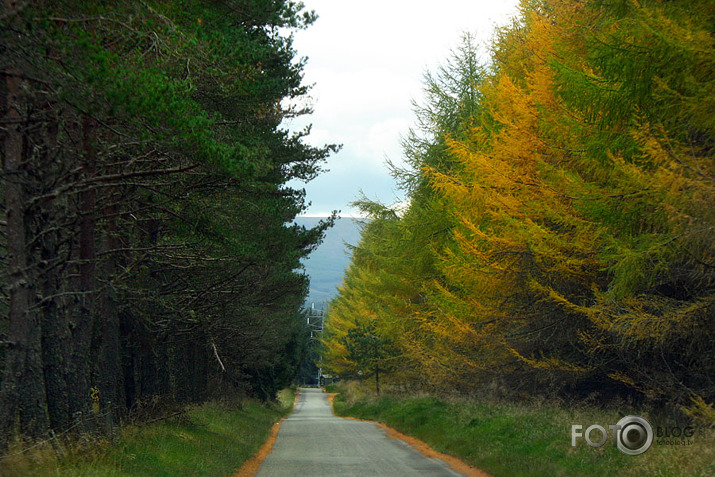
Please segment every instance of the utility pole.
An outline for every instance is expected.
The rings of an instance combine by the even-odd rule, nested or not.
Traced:
[[[310,339],[311,347],[316,346],[319,339],[324,329],[325,313],[325,308],[316,309],[315,303],[311,303],[311,307],[307,317],[307,324],[310,330]],[[316,363],[317,371],[317,382],[320,386],[322,375],[322,356],[318,356]]]
[[[318,358],[318,382],[319,386],[321,385],[322,371],[322,356],[321,354]],[[321,310],[320,316],[321,320],[320,325],[320,334],[322,337],[323,328],[324,330],[324,324],[325,310],[323,307]]]

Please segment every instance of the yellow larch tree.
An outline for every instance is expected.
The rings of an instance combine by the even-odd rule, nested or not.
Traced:
[[[444,254],[443,269],[449,281],[442,298],[462,308],[462,326],[490,323],[495,338],[517,359],[531,368],[573,377],[583,387],[625,385],[651,396],[681,402],[685,396],[715,395],[702,379],[712,375],[713,286],[713,119],[702,107],[713,102],[713,41],[708,20],[713,18],[712,4],[691,1],[689,7],[654,1],[645,6],[632,1],[603,5],[599,2],[524,2],[521,19],[502,31],[494,48],[494,72],[481,89],[485,113],[468,140],[451,141],[451,151],[462,167],[450,175],[427,168],[426,173],[452,206],[459,227],[453,232],[459,248]],[[682,345],[698,366],[683,365],[668,344]]]

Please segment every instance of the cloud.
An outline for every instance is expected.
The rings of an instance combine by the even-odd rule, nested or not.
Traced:
[[[409,128],[410,124],[410,118],[404,117],[393,117],[386,119],[371,126],[367,134],[367,141],[365,148],[366,154],[372,157],[380,157],[381,164],[387,158],[398,164],[402,155],[402,149],[398,139],[405,135]]]
[[[493,23],[503,24],[516,10],[516,0],[496,2],[492,0],[442,0],[428,8],[414,1],[400,0],[363,0],[359,2],[340,0],[304,0],[307,9],[315,9],[319,16],[315,25],[295,33],[294,46],[299,56],[308,56],[304,83],[315,84],[311,92],[314,112],[310,117],[297,119],[286,125],[295,131],[310,123],[314,124],[308,143],[318,146],[329,143],[343,143],[342,151],[330,158],[326,167],[331,171],[304,186],[313,205],[308,213],[312,215],[327,214],[335,208],[349,214],[358,213],[347,206],[363,190],[367,196],[388,203],[404,200],[404,196],[397,188],[385,164],[386,157],[398,165],[402,160],[400,141],[414,122],[412,100],[420,101],[422,76],[427,69],[436,69],[459,43],[463,32],[475,33],[484,42],[490,39]]]

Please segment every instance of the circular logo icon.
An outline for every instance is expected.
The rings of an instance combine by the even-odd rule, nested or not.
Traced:
[[[649,422],[643,418],[638,416],[626,416],[617,423],[618,427],[616,433],[616,444],[619,450],[625,454],[633,456],[642,454],[648,450],[652,444],[655,435]]]

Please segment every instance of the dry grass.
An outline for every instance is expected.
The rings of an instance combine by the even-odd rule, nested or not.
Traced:
[[[98,441],[91,445],[84,445],[80,452],[70,450],[66,458],[58,459],[52,447],[47,444],[16,456],[12,455],[0,462],[0,477],[42,477],[46,476],[79,477],[103,477],[134,476],[157,477],[220,476],[231,475],[264,444],[275,421],[290,411],[294,398],[293,392],[283,392],[280,403],[268,405],[252,401],[237,403],[214,402],[190,407],[185,415],[144,426],[132,426],[122,429],[119,437],[112,442]]]
[[[616,449],[610,435],[607,445],[597,448],[590,447],[582,439],[575,448],[571,446],[571,425],[614,424],[623,415],[633,414],[642,415],[654,426],[674,425],[640,410],[623,407],[616,409],[600,409],[592,405],[569,406],[541,401],[520,403],[483,399],[416,397],[393,395],[378,398],[360,383],[341,384],[342,393],[335,398],[335,408],[337,413],[381,422],[424,441],[438,451],[452,455],[495,476],[604,476],[619,475],[623,476],[692,477],[709,477],[715,474],[715,430],[703,429],[691,439],[692,444],[685,446],[659,445],[655,443],[647,452],[639,456],[627,456]]]

